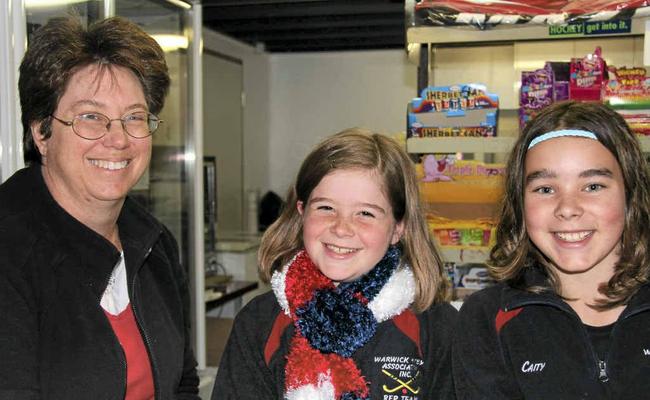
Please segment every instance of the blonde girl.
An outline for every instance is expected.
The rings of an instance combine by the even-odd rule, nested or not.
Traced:
[[[441,262],[429,238],[427,227],[420,208],[417,184],[412,163],[402,148],[390,138],[359,129],[350,129],[329,137],[316,146],[302,164],[281,216],[265,233],[259,252],[261,275],[272,283],[273,291],[254,300],[238,315],[219,370],[213,398],[316,399],[397,399],[454,398],[450,369],[450,341],[456,311],[446,303],[447,285],[441,269]]]

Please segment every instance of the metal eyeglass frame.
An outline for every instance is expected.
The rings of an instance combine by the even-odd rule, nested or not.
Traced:
[[[110,131],[110,127],[113,121],[120,121],[124,132],[129,136],[136,139],[143,139],[152,135],[164,121],[160,119],[155,115],[147,112],[148,121],[153,120],[158,121],[154,130],[149,129],[149,134],[145,136],[135,136],[130,133],[126,127],[125,117],[135,113],[126,114],[119,118],[112,119],[101,113],[93,112],[91,113],[86,113],[75,115],[71,121],[67,121],[59,118],[52,114],[49,116],[57,121],[72,128],[73,132],[80,137],[87,140],[98,140],[102,138]],[[89,114],[95,114],[104,117],[108,121],[105,132],[101,136],[94,138],[89,138],[79,134],[75,128],[75,123],[82,115],[86,115]]]

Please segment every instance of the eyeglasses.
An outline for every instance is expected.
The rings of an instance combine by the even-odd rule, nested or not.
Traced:
[[[82,138],[90,140],[98,140],[105,136],[109,131],[113,121],[120,121],[123,129],[130,137],[141,139],[152,135],[163,121],[153,114],[144,112],[134,112],[117,119],[112,119],[100,113],[85,113],[77,115],[70,121],[66,121],[51,115],[52,118],[67,126],[71,126],[74,133]]]

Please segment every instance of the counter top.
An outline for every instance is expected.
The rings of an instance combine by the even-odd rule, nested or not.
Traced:
[[[258,288],[258,282],[250,281],[239,281],[235,280],[219,285],[211,287],[206,287],[206,311],[222,305],[231,300],[239,298],[245,294]]]
[[[218,252],[245,252],[259,247],[261,236],[260,234],[241,232],[222,232],[217,234],[216,242],[214,250]]]
[[[215,246],[215,250],[218,252],[245,252],[250,250],[255,249],[259,246],[259,241],[257,242],[241,240],[218,240]]]

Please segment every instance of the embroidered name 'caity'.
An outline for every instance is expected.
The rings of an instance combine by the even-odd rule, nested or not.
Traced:
[[[534,373],[541,372],[544,368],[546,363],[534,363],[527,360],[522,364],[521,371],[524,373]]]

